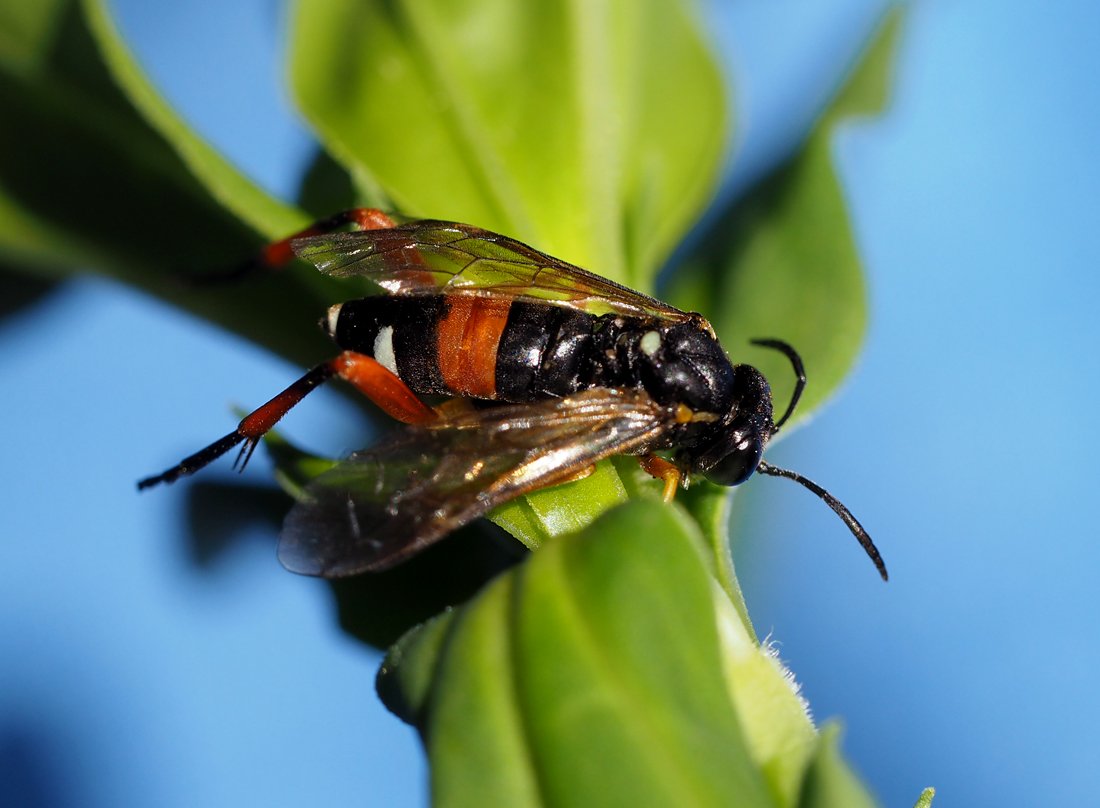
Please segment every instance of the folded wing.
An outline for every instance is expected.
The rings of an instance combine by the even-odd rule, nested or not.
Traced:
[[[325,274],[339,278],[366,278],[391,294],[459,294],[479,296],[498,296],[563,306],[598,315],[611,313],[681,322],[690,315],[667,304],[555,258],[511,238],[468,225],[432,220],[414,220],[393,228],[314,236],[295,240],[292,245],[297,256],[314,264]]]
[[[393,566],[454,530],[519,495],[564,481],[609,455],[640,453],[658,448],[675,415],[639,391],[598,388],[565,398],[464,413],[425,427],[406,427],[370,449],[356,453],[309,484],[306,497],[287,515],[279,547],[279,559],[289,570],[332,579]]]

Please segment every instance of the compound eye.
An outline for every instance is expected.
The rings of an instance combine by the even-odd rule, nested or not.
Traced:
[[[720,485],[735,486],[747,480],[753,473],[759,464],[763,449],[763,444],[760,440],[747,439],[736,446],[710,469],[705,472],[705,476],[713,482]]]

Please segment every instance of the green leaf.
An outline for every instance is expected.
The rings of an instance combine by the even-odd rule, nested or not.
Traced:
[[[0,40],[0,185],[0,260],[15,269],[54,278],[89,267],[143,288],[300,361],[314,361],[325,343],[312,324],[334,296],[335,284],[312,273],[288,275],[266,284],[203,289],[184,282],[187,276],[224,267],[252,254],[264,240],[252,228],[268,233],[282,232],[301,216],[267,198],[186,129],[141,76],[98,0],[61,0],[43,5],[0,0],[0,20],[17,19],[22,36]],[[248,216],[248,225],[226,208]],[[35,14],[16,7],[35,7]]]
[[[61,254],[44,245],[42,260],[80,253],[86,262],[119,274],[134,273],[142,258],[159,263],[211,235],[241,241],[242,229],[222,214],[201,185],[195,183],[171,149],[148,125],[119,90],[93,34],[90,23],[102,13],[93,3],[57,2],[44,7],[51,11],[48,21],[31,26],[37,39],[23,46],[33,57],[0,60],[0,99],[6,112],[0,125],[0,196],[25,222],[37,222],[42,232],[63,236],[67,249]],[[179,224],[186,221],[193,238],[180,238]],[[13,244],[24,251],[28,244]],[[0,248],[12,246],[6,239]]]
[[[832,138],[838,124],[850,116],[878,111],[884,105],[893,55],[901,24],[901,11],[895,10],[887,17],[828,111],[820,118],[800,152],[729,209],[714,226],[710,237],[673,282],[670,297],[681,305],[699,305],[711,319],[726,349],[739,359],[759,367],[771,383],[780,411],[789,398],[794,380],[789,363],[774,351],[747,346],[749,338],[774,337],[788,341],[802,354],[810,383],[794,421],[803,420],[836,389],[855,361],[866,327],[866,290],[859,257],[831,151]]]
[[[914,808],[931,808],[935,794],[935,788],[927,788],[922,791]]]
[[[448,609],[408,632],[390,648],[377,676],[376,685],[380,697],[390,710],[410,724],[423,724],[428,720],[427,713],[433,687],[438,686],[437,666],[445,651],[444,645],[452,628],[456,612]]]
[[[747,634],[754,642],[758,641],[744,597],[734,571],[729,531],[732,494],[728,488],[711,483],[705,480],[698,480],[689,487],[678,493],[678,503],[685,507],[702,530],[708,550],[708,558],[712,574],[722,587],[739,617]]]
[[[774,805],[770,783],[760,771],[752,743],[738,717],[728,673],[733,670],[728,632],[737,633],[741,621],[730,615],[720,636],[714,605],[725,603],[702,559],[700,534],[678,511],[651,501],[637,501],[611,511],[583,532],[551,542],[516,569],[492,582],[480,595],[445,621],[407,637],[384,667],[379,689],[389,706],[421,729],[431,759],[434,802],[443,805],[587,805],[608,803],[659,805]],[[755,644],[742,633],[741,648],[758,654]],[[751,695],[753,673],[740,679]],[[773,669],[767,675],[782,683],[782,676]],[[796,720],[809,727],[804,712]]]
[[[780,806],[795,805],[806,767],[817,745],[818,737],[792,674],[784,667],[771,646],[760,647],[754,634],[744,627],[742,616],[726,597],[715,596],[715,608],[722,645],[726,679],[745,736],[749,743],[752,759],[763,775],[771,793]]]
[[[627,491],[615,465],[606,462],[598,464],[592,474],[582,480],[571,483],[568,488],[560,486],[539,490],[494,510],[489,518],[533,551],[549,539],[580,530],[592,522],[598,515],[627,500]]]
[[[292,31],[292,82],[299,104],[329,150],[356,176],[382,188],[404,214],[462,220],[511,235],[611,278],[642,288],[650,286],[655,270],[704,206],[717,176],[726,139],[723,85],[718,67],[700,37],[693,6],[684,0],[611,0],[592,4],[565,0],[525,4],[503,0],[407,2],[324,0],[297,4]]]
[[[834,808],[839,805],[848,808],[874,808],[875,802],[842,758],[839,749],[840,729],[836,724],[830,724],[822,729],[816,751],[807,769],[798,804],[799,808]]]
[[[89,26],[114,81],[140,115],[173,150],[193,177],[202,184],[213,199],[256,231],[273,240],[299,229],[308,223],[305,216],[298,210],[277,201],[244,176],[187,126],[180,116],[161,98],[125,45],[111,19],[104,0],[83,0],[83,6]]]
[[[0,3],[0,60],[5,70],[17,73],[33,73],[46,56],[45,45],[52,40],[53,34],[63,15],[63,9],[70,0],[43,0],[34,3],[16,2]]]

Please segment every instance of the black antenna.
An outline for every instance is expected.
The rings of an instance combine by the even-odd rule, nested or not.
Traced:
[[[790,401],[786,410],[780,419],[774,423],[772,434],[776,434],[793,413],[802,394],[807,382],[805,371],[801,358],[794,348],[787,343],[777,339],[752,339],[750,343],[758,346],[776,349],[781,352],[790,360],[797,377],[796,384]]]
[[[790,479],[800,484],[818,496],[843,520],[875,565],[884,582],[888,580],[888,574],[881,556],[869,534],[847,508],[824,488],[799,473],[773,466],[761,460],[756,469],[759,473]],[[797,351],[787,343],[777,339],[752,339],[751,343],[758,346],[776,349],[785,355],[790,361],[797,377],[795,387],[789,404],[782,417],[774,422],[772,434],[776,434],[793,413],[807,383],[804,365]]]
[[[825,489],[802,475],[792,471],[770,465],[761,460],[757,467],[757,471],[764,474],[790,479],[804,486],[820,498],[843,520],[875,565],[884,582],[888,580],[887,570],[880,554],[868,533],[846,507]]]

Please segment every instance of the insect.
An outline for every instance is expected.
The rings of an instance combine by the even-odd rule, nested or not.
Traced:
[[[321,324],[342,352],[314,368],[241,421],[235,430],[169,469],[137,483],[140,490],[193,473],[239,445],[236,466],[243,469],[263,435],[310,391],[336,376],[352,384],[388,414],[408,425],[374,446],[354,454],[314,480],[286,518],[278,557],[291,571],[333,578],[392,567],[460,526],[520,495],[584,476],[599,461],[612,455],[637,455],[645,471],[663,480],[665,500],[671,499],[685,475],[701,475],[721,485],[739,485],[755,472],[791,479],[811,490],[842,518],[886,580],[886,568],[869,535],[844,505],[810,479],[764,462],[762,450],[793,413],[807,380],[797,351],[777,339],[753,341],[786,354],[798,379],[784,415],[774,420],[770,386],[752,365],[731,363],[706,320],[557,259],[510,238],[468,225],[434,220],[397,221],[377,209],[357,209],[339,215],[268,247],[256,263],[276,267],[297,255],[333,278],[368,278],[381,293],[332,306]],[[425,397],[449,397],[441,406],[429,406]],[[334,232],[342,223],[355,226],[354,232]]]

